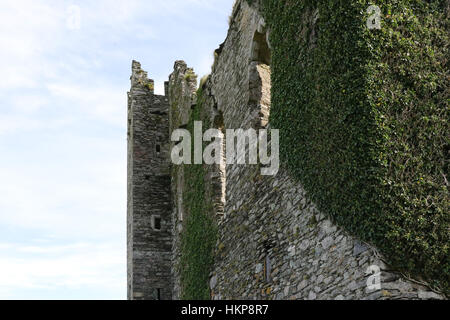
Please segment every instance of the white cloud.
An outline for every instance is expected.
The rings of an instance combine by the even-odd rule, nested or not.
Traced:
[[[126,128],[127,98],[127,94],[125,88],[111,86],[107,87],[100,85],[85,86],[74,84],[51,83],[47,86],[49,91],[52,96],[58,98],[67,103],[67,106],[60,106],[63,108],[71,108],[70,112],[83,114],[122,128]]]
[[[203,56],[199,62],[198,73],[200,77],[210,74],[211,72],[212,65],[214,61],[213,54],[211,53]]]
[[[126,151],[114,150],[115,144],[113,140],[88,138],[87,140],[61,137],[68,142],[67,146],[56,144],[59,150],[51,151],[46,155],[38,156],[35,163],[10,165],[6,168],[0,168],[0,213],[0,225],[7,225],[23,229],[37,229],[62,235],[69,235],[82,238],[105,238],[116,237],[123,233],[125,223],[126,201],[126,158],[119,156]],[[75,148],[74,153],[84,152],[93,156],[80,158],[71,156],[70,148]],[[60,162],[50,159],[54,157],[60,158]],[[82,145],[82,149],[77,148],[75,144]],[[102,157],[110,155],[111,159],[106,159]],[[49,163],[45,163],[47,156]]]
[[[9,244],[9,251],[0,250],[0,299],[8,299],[20,297],[20,292],[27,289],[40,289],[41,292],[63,290],[72,290],[84,287],[88,288],[99,287],[119,293],[118,297],[124,293],[123,289],[126,285],[126,274],[124,269],[125,253],[125,247],[113,247],[109,244],[97,243],[75,243],[64,246],[51,246],[29,247],[18,244]],[[52,299],[59,299],[55,295]],[[28,254],[24,258],[23,253]]]
[[[9,135],[20,132],[25,133],[27,132],[45,129],[46,130],[54,130],[58,129],[63,128],[74,122],[70,117],[65,117],[54,119],[46,119],[34,118],[33,116],[29,115],[14,114],[12,115],[4,114],[6,115],[0,115],[0,137],[7,134]]]

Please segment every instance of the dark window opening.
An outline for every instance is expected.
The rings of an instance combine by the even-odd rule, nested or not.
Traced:
[[[271,64],[271,51],[267,42],[266,37],[266,33],[260,33],[256,31],[254,36],[253,43],[253,55],[252,59],[253,61],[257,61],[264,64],[269,65]]]
[[[161,290],[162,289],[158,288],[156,294],[157,297],[156,298],[157,300],[161,300]]]
[[[157,230],[161,230],[161,218],[159,217],[155,217],[154,220],[154,229]]]
[[[159,153],[161,152],[161,148],[160,145],[156,145],[156,152]]]
[[[150,175],[145,175],[145,180],[150,180]]]

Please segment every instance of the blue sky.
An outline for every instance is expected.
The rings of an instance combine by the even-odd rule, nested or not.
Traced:
[[[200,76],[209,73],[213,58],[213,52],[225,38],[233,0],[97,0],[93,1],[29,0],[0,0],[0,208],[0,299],[126,299],[126,126],[127,96],[132,58],[138,60],[154,80],[156,93],[162,94],[164,81],[168,78],[175,60],[184,59]]]

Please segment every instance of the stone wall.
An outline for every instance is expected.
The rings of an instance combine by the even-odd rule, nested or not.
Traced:
[[[219,239],[216,248],[216,259],[210,282],[212,299],[423,299],[441,297],[426,287],[391,271],[374,248],[357,240],[327,219],[309,200],[300,183],[291,178],[288,172],[282,167],[276,176],[261,176],[259,165],[226,165],[226,177],[221,180],[226,190],[223,216],[218,211]],[[218,112],[223,116],[223,126],[228,129],[252,127],[256,129],[266,126],[270,107],[270,57],[266,52],[270,45],[267,41],[268,36],[264,21],[256,9],[249,6],[246,1],[237,1],[232,15],[230,28],[226,40],[216,52],[216,60],[211,74],[203,87],[209,102],[204,107],[213,119]],[[367,284],[374,282],[379,267],[381,289],[370,289]],[[223,186],[214,185],[210,177],[206,184],[217,190]]]
[[[192,69],[188,68],[184,61],[176,61],[174,65],[174,71],[169,77],[168,87],[170,108],[169,115],[170,133],[179,128],[185,128],[188,122],[191,108],[195,105],[196,99],[195,93],[197,88],[197,78]],[[184,168],[182,165],[172,167],[172,180],[171,191],[174,196],[172,198],[172,210],[173,230],[174,240],[172,249],[173,251],[172,272],[174,281],[173,294],[174,299],[179,299],[181,293],[180,274],[179,276],[178,262],[180,258],[180,241],[183,230],[183,219],[185,215],[185,210],[183,204],[184,174]],[[171,148],[175,145],[172,141]]]
[[[442,299],[423,283],[409,279],[391,269],[373,246],[359,241],[329,220],[309,199],[301,184],[292,178],[283,166],[275,176],[261,176],[259,165],[226,165],[208,166],[205,184],[213,200],[219,233],[215,253],[215,261],[209,283],[212,299]],[[132,292],[142,292],[145,299],[151,293],[146,290],[156,284],[172,290],[172,297],[179,300],[182,288],[177,267],[180,256],[180,238],[183,232],[183,222],[187,211],[183,202],[183,189],[185,185],[183,166],[173,166],[171,170],[171,187],[169,192],[167,174],[169,157],[168,148],[155,160],[151,144],[154,140],[169,142],[169,133],[178,128],[184,128],[188,122],[191,110],[196,107],[196,74],[182,61],[177,61],[166,87],[171,105],[167,107],[167,98],[150,95],[139,85],[132,86],[130,102],[132,121],[130,156],[129,187],[129,232],[133,237],[129,244],[129,278]],[[242,0],[238,0],[234,7],[226,40],[215,53],[215,61],[208,79],[202,83],[203,111],[211,127],[222,129],[270,128],[270,44],[267,39],[269,33],[259,12],[257,3],[252,7]],[[158,130],[153,127],[145,129],[147,121],[141,113],[143,105],[154,105],[154,98],[162,102],[157,106],[162,109]],[[147,212],[152,210],[164,217],[164,233],[154,234],[148,226]],[[171,252],[171,277],[166,272],[159,278],[150,270],[155,266],[148,263],[156,251],[163,266],[168,268],[168,258]],[[165,177],[157,187],[141,180],[145,171]],[[133,78],[139,80],[139,69],[134,63]],[[379,275],[380,289],[367,286],[375,283]],[[168,206],[169,193],[173,196]],[[161,252],[154,248],[164,248]]]
[[[147,300],[160,299],[172,299],[171,259],[172,255],[172,223],[170,211],[170,182],[168,101],[168,97],[155,95],[153,80],[149,80],[138,62],[132,61],[131,89],[128,95],[128,213],[127,217],[128,275],[128,299],[143,299]]]

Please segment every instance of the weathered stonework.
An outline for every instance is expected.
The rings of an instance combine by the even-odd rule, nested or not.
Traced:
[[[132,61],[131,89],[128,95],[128,214],[127,218],[128,232],[128,299],[172,299],[171,261],[172,233],[172,223],[170,211],[170,173],[169,148],[168,97],[155,95],[153,89],[153,80],[149,80],[138,62]]]
[[[205,184],[212,196],[219,231],[214,264],[209,283],[212,299],[439,299],[444,298],[432,291],[424,284],[408,279],[390,269],[374,247],[359,241],[345,232],[322,214],[309,199],[301,184],[292,178],[283,166],[275,176],[261,176],[259,165],[223,165],[208,166]],[[149,298],[155,285],[172,291],[163,297],[179,299],[181,288],[177,264],[180,257],[180,240],[186,211],[183,204],[184,172],[182,166],[174,166],[171,171],[171,186],[169,192],[169,133],[186,126],[191,110],[196,107],[196,74],[182,61],[177,61],[167,87],[170,109],[166,97],[155,96],[139,84],[139,68],[134,63],[129,106],[131,112],[129,158],[129,201],[128,207],[129,229],[129,292],[142,293],[142,298]],[[222,129],[270,128],[270,46],[264,21],[256,7],[249,6],[246,1],[238,0],[233,11],[230,28],[226,40],[216,51],[216,59],[210,76],[202,84],[203,98],[203,112],[209,115],[211,127]],[[164,217],[163,233],[154,233],[149,226],[148,216],[154,212]],[[380,268],[380,288],[372,288],[374,273]],[[164,144],[161,154],[154,155],[154,140]],[[145,108],[160,110],[157,116],[150,112],[150,120],[143,115]],[[141,180],[144,174],[151,174],[152,184]],[[155,269],[151,259],[159,259],[161,268]],[[166,268],[172,268],[170,277]]]
[[[197,87],[197,78],[192,69],[188,68],[184,61],[176,61],[174,65],[174,72],[169,76],[168,89],[170,104],[169,120],[171,133],[174,129],[185,128],[188,122],[191,108],[196,103],[195,94]],[[178,262],[180,258],[180,240],[183,229],[183,220],[185,213],[183,202],[184,176],[184,166],[175,166],[172,170],[172,182],[171,191],[174,196],[172,198],[172,207],[173,233],[174,237],[173,248],[172,274],[174,282],[173,294],[175,299],[179,297],[181,289],[178,266]],[[171,148],[175,145],[172,141]]]

